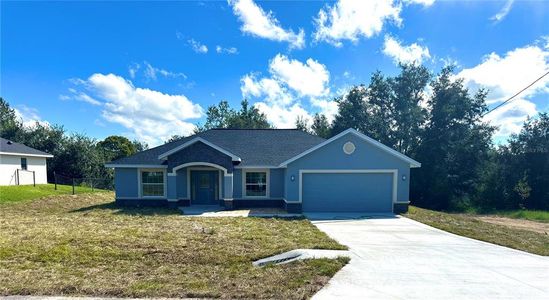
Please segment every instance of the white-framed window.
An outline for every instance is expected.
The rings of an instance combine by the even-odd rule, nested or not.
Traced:
[[[159,169],[141,169],[140,172],[141,196],[144,197],[165,197],[166,192],[165,179],[165,170]]]
[[[269,170],[265,170],[243,170],[243,193],[245,197],[269,197]]]
[[[22,170],[26,170],[28,169],[27,158],[22,157],[20,160],[21,162],[21,168]]]

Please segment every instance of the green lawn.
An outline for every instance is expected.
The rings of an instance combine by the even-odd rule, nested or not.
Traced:
[[[549,211],[531,210],[516,210],[512,211],[499,211],[494,214],[499,215],[511,218],[531,220],[532,221],[545,222],[549,222]]]
[[[66,185],[57,185],[57,190],[55,190],[54,184],[44,184],[35,186],[31,185],[11,186],[0,186],[0,204],[9,203],[32,200],[46,196],[66,194],[72,194],[72,186]],[[92,192],[92,188],[88,187],[75,186],[75,193],[87,193]],[[94,192],[98,192],[102,190],[94,189]]]
[[[305,219],[223,218],[206,218],[184,217],[177,210],[159,209],[129,209],[115,207],[112,192],[93,193],[44,197],[34,201],[23,201],[2,206],[0,210],[0,295],[67,295],[71,296],[213,298],[280,299],[305,299],[310,297],[324,285],[349,259],[332,260],[324,259],[293,262],[285,265],[256,268],[251,265],[254,260],[298,248],[346,249],[328,237]]]
[[[527,230],[515,228],[508,226],[484,222],[478,219],[478,215],[468,214],[448,213],[429,210],[411,206],[408,213],[402,215],[404,216],[437,228],[460,235],[516,249],[521,250],[540,255],[549,256],[549,234]]]

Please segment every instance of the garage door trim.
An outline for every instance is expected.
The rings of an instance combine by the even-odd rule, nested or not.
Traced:
[[[298,203],[302,203],[303,193],[303,174],[315,173],[330,174],[336,174],[347,173],[354,174],[352,173],[367,174],[388,174],[386,173],[393,174],[392,183],[392,208],[396,202],[397,204],[397,187],[398,169],[336,169],[332,170],[324,169],[321,170],[317,169],[303,169],[299,171],[299,199]]]

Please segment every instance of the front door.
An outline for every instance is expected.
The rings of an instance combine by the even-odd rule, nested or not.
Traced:
[[[219,204],[217,200],[218,200],[218,171],[191,171],[191,204],[196,205],[215,205]]]

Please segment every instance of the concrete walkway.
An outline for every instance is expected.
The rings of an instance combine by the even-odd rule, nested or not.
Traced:
[[[284,210],[279,208],[251,208],[231,210],[225,210],[225,208],[221,206],[215,205],[190,205],[192,206],[182,207],[179,208],[185,216],[198,217],[263,217],[270,218],[274,217],[281,218],[291,218],[302,217],[302,214],[294,214],[288,213]]]
[[[392,216],[379,216],[370,219],[350,220],[330,220],[329,216],[309,215],[317,227],[341,243],[350,247],[351,261],[331,279],[328,285],[315,295],[312,299],[549,299],[549,258],[523,252],[451,234],[405,218]]]

